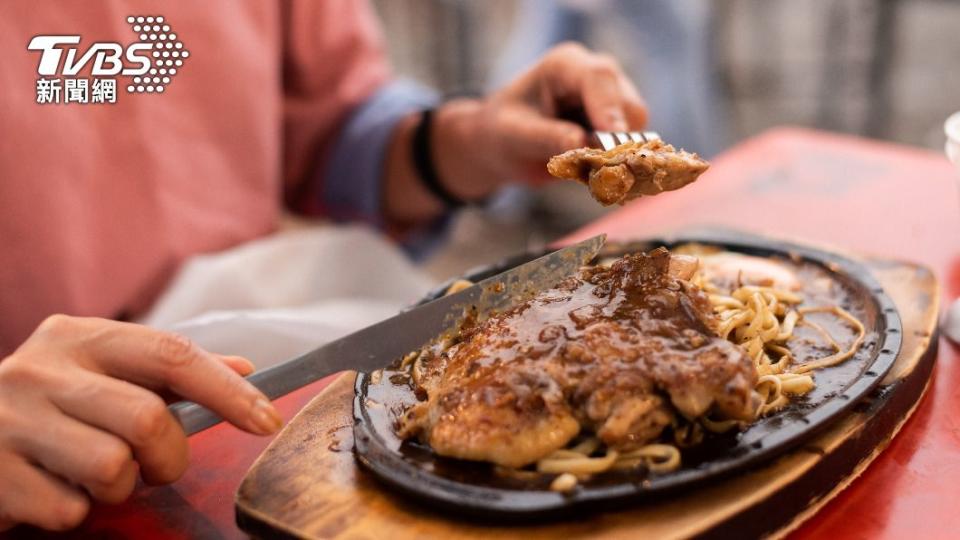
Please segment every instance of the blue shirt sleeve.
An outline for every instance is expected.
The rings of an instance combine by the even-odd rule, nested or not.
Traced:
[[[384,164],[389,142],[398,122],[411,113],[436,106],[440,100],[436,92],[407,80],[396,80],[379,89],[351,114],[335,142],[325,169],[319,172],[323,175],[321,202],[329,217],[336,221],[363,221],[381,228],[384,224],[381,205]],[[413,235],[404,244],[415,255],[429,244],[433,244],[448,220],[446,216]]]

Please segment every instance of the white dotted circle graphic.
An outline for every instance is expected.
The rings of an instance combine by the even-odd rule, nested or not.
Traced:
[[[189,52],[184,49],[184,44],[177,40],[177,34],[173,32],[170,24],[163,24],[166,20],[160,16],[126,16],[126,19],[135,33],[150,51],[154,60],[142,74],[131,78],[132,84],[126,86],[127,92],[134,93],[160,93],[165,91],[165,85],[170,84],[173,76],[177,73],[179,67],[183,66],[183,59],[189,57]]]

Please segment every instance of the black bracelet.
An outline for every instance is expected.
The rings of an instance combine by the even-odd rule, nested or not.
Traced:
[[[414,166],[423,184],[431,194],[444,203],[448,208],[458,208],[467,204],[463,200],[451,193],[441,182],[433,161],[431,146],[431,134],[433,109],[423,110],[422,116],[413,134],[412,147],[412,154]]]

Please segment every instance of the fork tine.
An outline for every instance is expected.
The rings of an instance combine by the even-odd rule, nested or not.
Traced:
[[[639,131],[622,132],[594,131],[591,135],[591,144],[599,147],[605,150],[610,150],[623,143],[632,142],[642,143],[660,139],[660,135],[656,132],[650,131],[637,132]]]
[[[616,140],[611,132],[601,131],[595,131],[594,134],[596,140],[601,148],[605,150],[609,150],[617,146]]]

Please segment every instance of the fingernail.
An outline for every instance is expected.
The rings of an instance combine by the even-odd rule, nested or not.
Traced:
[[[265,435],[274,433],[282,427],[283,423],[283,419],[271,403],[262,397],[255,400],[252,410],[252,419],[257,432]]]
[[[242,357],[238,357],[241,368],[240,375],[246,376],[254,372],[256,369],[255,365],[250,361]]]

